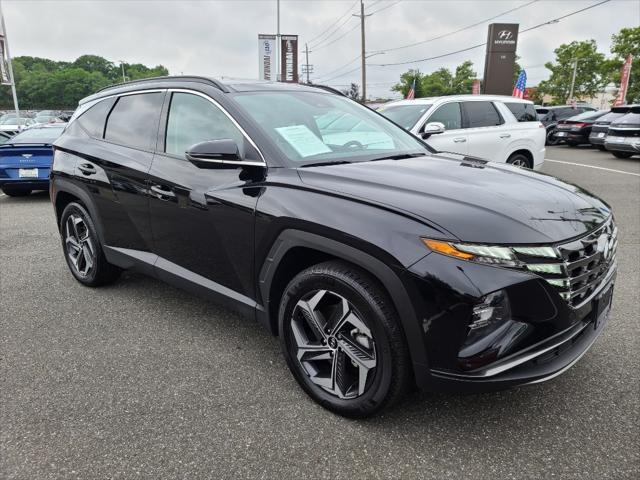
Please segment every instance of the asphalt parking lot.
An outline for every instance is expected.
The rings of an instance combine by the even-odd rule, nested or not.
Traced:
[[[640,468],[640,316],[640,157],[621,160],[597,149],[549,147],[543,171],[585,187],[613,205],[620,231],[619,271],[609,326],[590,351],[567,373],[546,383],[491,394],[471,395],[411,394],[403,404],[383,415],[367,421],[347,420],[327,412],[306,397],[290,375],[281,356],[278,340],[257,326],[215,305],[147,277],[127,273],[113,286],[95,290],[80,286],[67,271],[47,194],[18,199],[0,196],[0,477],[9,479],[180,478],[279,478],[590,479],[638,479]]]

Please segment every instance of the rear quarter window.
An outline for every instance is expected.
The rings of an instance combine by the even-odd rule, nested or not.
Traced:
[[[507,107],[515,117],[518,122],[531,122],[538,121],[537,113],[533,104],[523,103],[515,103],[504,103]]]
[[[102,139],[104,135],[104,129],[107,116],[112,107],[115,102],[116,98],[111,98],[100,101],[91,107],[76,120],[79,125],[92,137]]]

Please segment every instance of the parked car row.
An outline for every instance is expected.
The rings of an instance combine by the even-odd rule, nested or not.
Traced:
[[[546,145],[557,145],[562,139],[555,136],[556,128],[558,123],[569,118],[582,113],[595,111],[596,109],[587,105],[582,104],[578,105],[570,105],[552,106],[546,107],[536,106],[537,117],[545,127],[547,135]]]
[[[591,144],[602,150],[608,150],[615,156],[619,158],[627,158],[640,153],[640,105],[628,105],[626,106],[614,107],[610,110],[588,111],[558,122],[554,136],[558,141],[563,141],[568,145],[573,147],[583,144]]]

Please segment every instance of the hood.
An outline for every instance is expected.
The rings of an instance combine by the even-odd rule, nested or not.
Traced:
[[[578,187],[549,176],[509,165],[475,160],[453,154],[440,154],[415,158],[312,167],[299,169],[302,182],[319,190],[339,193],[400,211],[426,223],[434,223],[450,233],[452,238],[467,242],[499,244],[530,244],[558,242],[584,234],[605,221],[611,214],[609,206],[593,195]]]

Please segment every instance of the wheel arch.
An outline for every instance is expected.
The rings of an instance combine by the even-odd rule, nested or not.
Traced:
[[[534,158],[533,154],[529,149],[525,148],[519,148],[509,153],[507,157],[507,163],[515,154],[521,154],[528,158],[529,164],[529,168],[533,169],[534,165]]]
[[[417,316],[405,287],[398,275],[392,268],[379,259],[353,246],[308,232],[297,230],[285,230],[277,238],[259,271],[258,282],[258,289],[264,303],[264,309],[258,312],[257,319],[275,335],[278,335],[278,309],[281,296],[287,284],[297,273],[314,264],[333,259],[342,260],[363,269],[379,282],[391,300],[400,320],[407,342],[414,367],[414,373],[426,369],[428,364],[423,334]]]
[[[60,229],[60,221],[64,210],[68,204],[75,201],[79,203],[86,209],[87,209],[96,228],[100,242],[104,244],[103,230],[101,221],[92,202],[89,194],[79,187],[70,182],[63,179],[58,179],[55,184],[54,196],[53,201],[58,229]]]

